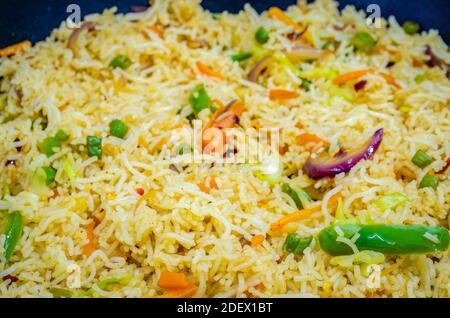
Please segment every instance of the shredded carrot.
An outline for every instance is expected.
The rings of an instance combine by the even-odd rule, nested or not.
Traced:
[[[211,177],[209,183],[211,188],[218,189],[218,186],[215,180],[215,177]]]
[[[269,203],[270,201],[266,198],[260,200],[257,202],[261,205],[265,205]]]
[[[87,234],[88,242],[87,244],[83,246],[83,251],[85,255],[90,256],[95,249],[96,249],[95,244],[96,239],[94,233],[94,231],[96,224],[95,220],[93,220],[87,225],[86,230]]]
[[[235,100],[230,107],[229,111],[234,114],[238,116],[239,116],[246,110],[245,106],[242,102]]]
[[[373,72],[370,70],[357,70],[355,71],[351,71],[343,74],[333,79],[332,83],[338,85],[349,81],[358,79],[358,78]]]
[[[168,289],[185,288],[191,286],[191,284],[184,273],[180,273],[170,272],[167,271],[162,273],[158,281],[157,285],[161,288]]]
[[[301,144],[302,145],[307,146],[310,144],[314,144],[314,146],[321,143],[324,147],[328,147],[330,144],[329,142],[324,140],[317,136],[313,134],[308,133],[304,133],[302,134],[297,136],[296,139],[297,143]]]
[[[223,104],[223,103],[218,100],[214,99],[213,102],[219,106],[213,114],[208,122],[204,128],[205,130],[213,126],[213,125],[216,120],[226,109],[226,108]]]
[[[210,192],[212,188],[217,189],[218,189],[218,186],[216,182],[214,177],[211,177],[209,180],[209,185],[208,185],[204,182],[198,184],[198,186],[202,192],[209,193],[211,193]]]
[[[388,53],[393,55],[397,53],[397,51],[389,48],[383,45],[378,45],[377,48],[382,51],[384,51]]]
[[[271,225],[271,231],[277,231],[281,229],[289,223],[299,221],[307,218],[314,213],[321,210],[322,204],[320,202],[310,207],[305,209],[303,209],[298,211],[287,215]],[[328,203],[328,207],[332,206],[337,204],[338,200],[340,197],[340,193],[337,193],[329,199]]]
[[[163,146],[167,141],[168,139],[167,137],[163,137],[156,145],[156,147],[155,145],[156,149],[161,150]]]
[[[222,74],[217,71],[214,70],[209,67],[201,62],[197,61],[196,64],[197,67],[200,72],[201,73],[208,76],[213,77],[220,79],[221,79],[223,78]]]
[[[149,24],[148,26],[150,30],[152,30],[154,32],[161,38],[163,37],[164,33],[163,29],[157,25],[153,24]]]
[[[287,90],[279,89],[273,89],[269,91],[269,97],[271,100],[282,99],[291,99],[296,98],[300,96],[297,92]]]
[[[31,47],[31,42],[27,40],[20,42],[1,49],[0,50],[0,57],[3,57],[12,55],[20,51],[24,50],[29,47]]]
[[[262,244],[265,239],[266,238],[262,235],[256,235],[252,237],[251,242],[251,246],[254,248]]]
[[[304,34],[302,34],[309,43],[315,45],[315,43],[314,39],[309,31],[304,27],[300,24],[294,21],[288,16],[280,9],[277,7],[271,7],[268,11],[268,17],[272,19],[276,19],[285,24],[290,26],[294,29]]]
[[[384,73],[380,73],[380,76],[384,78],[387,83],[397,88],[398,89],[402,88],[401,87],[391,75]]]
[[[233,127],[235,123],[234,118],[234,114],[230,113],[222,119],[214,124],[214,128],[215,127],[222,129],[231,128]]]
[[[197,291],[197,286],[196,286],[192,284],[191,286],[183,288],[173,289],[164,293],[163,295],[155,297],[158,298],[189,298],[193,296],[194,296]]]

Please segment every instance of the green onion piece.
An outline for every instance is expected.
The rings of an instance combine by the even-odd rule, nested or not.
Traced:
[[[97,156],[98,160],[102,158],[102,138],[97,136],[87,136],[87,152],[89,157]]]
[[[46,175],[46,184],[48,185],[54,181],[55,179],[56,174],[56,170],[54,168],[50,167],[44,167],[41,169],[43,169]]]
[[[72,163],[67,157],[63,162],[62,169],[64,173],[69,179],[69,180],[73,180],[77,175],[77,173],[74,168]]]
[[[302,81],[300,87],[304,89],[305,91],[309,91],[311,87],[312,82],[306,79],[302,78],[301,79]]]
[[[31,180],[29,187],[30,191],[34,193],[39,196],[45,196],[48,194],[47,179],[47,174],[44,168],[38,168],[34,173]]]
[[[231,56],[231,60],[234,61],[243,61],[251,57],[252,55],[252,53],[248,52],[243,52]]]
[[[179,156],[180,155],[186,154],[191,152],[191,147],[190,145],[186,143],[181,143],[177,148],[176,152]]]
[[[62,288],[50,288],[50,294],[51,292],[54,298],[70,298],[73,296],[73,292],[71,290]]]
[[[402,26],[403,30],[408,34],[412,35],[420,31],[421,27],[419,24],[413,21],[408,20],[404,22]]]
[[[130,65],[131,67],[132,62],[127,56],[123,55],[117,55],[111,60],[110,65],[111,66],[114,68],[118,67],[122,69],[127,69]]]
[[[312,236],[302,238],[295,233],[289,233],[287,236],[283,245],[283,250],[289,253],[292,253],[296,255],[301,255],[306,248],[311,244],[312,240]]]
[[[263,44],[267,42],[269,39],[269,35],[265,28],[261,27],[256,31],[255,36],[255,38],[259,44]]]
[[[426,75],[424,74],[418,74],[420,75],[416,75],[414,79],[414,82],[417,84],[419,84],[425,81],[426,79]]]
[[[359,32],[355,34],[351,40],[351,44],[359,51],[363,52],[368,53],[372,51],[376,44],[376,42],[370,34],[366,32]]]
[[[204,109],[208,108],[211,104],[211,100],[206,91],[203,84],[199,84],[194,88],[189,97],[189,101],[193,109],[196,116]]]
[[[40,143],[38,145],[39,150],[43,153],[48,157],[52,156],[55,153],[54,148],[59,148],[60,146],[60,142],[54,137],[47,137]]]
[[[3,262],[7,262],[12,255],[15,248],[19,240],[22,235],[23,226],[22,215],[17,211],[10,213],[5,213],[4,228],[5,238],[4,243],[4,247]]]
[[[6,107],[7,103],[7,93],[1,93],[0,96],[0,110],[2,110]]]
[[[113,136],[120,138],[124,138],[129,129],[129,127],[121,120],[119,119],[115,119],[111,121],[109,125],[110,127],[110,134]]]
[[[130,275],[121,275],[119,276],[115,276],[103,279],[96,283],[96,284],[100,289],[105,290],[111,285],[114,284],[118,284],[125,285],[129,283],[132,279],[133,277]],[[77,298],[92,297],[95,291],[95,289],[94,288],[90,288],[86,291],[81,292],[74,296]]]
[[[69,136],[66,132],[62,130],[58,130],[55,135],[54,138],[60,142],[62,142],[67,140]]]
[[[422,179],[419,185],[419,189],[429,187],[436,189],[439,183],[439,181],[437,177],[429,175],[425,175]]]
[[[427,166],[432,163],[433,160],[432,157],[425,152],[421,150],[418,150],[412,158],[412,162],[417,166],[421,168],[423,168]]]
[[[391,194],[382,196],[377,200],[375,202],[376,206],[381,210],[384,211],[388,209],[392,209],[396,207],[401,205],[401,206],[405,205],[406,202],[409,201],[408,197],[402,193],[398,192],[396,192]]]

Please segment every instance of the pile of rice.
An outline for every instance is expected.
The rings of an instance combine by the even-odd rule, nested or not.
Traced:
[[[270,233],[270,224],[287,214],[297,210],[293,201],[280,188],[256,177],[246,164],[188,164],[178,172],[172,170],[164,154],[174,152],[184,134],[173,135],[173,129],[193,129],[178,111],[189,104],[188,95],[197,84],[203,83],[209,95],[225,104],[239,98],[248,109],[240,118],[240,127],[280,127],[282,143],[290,146],[282,157],[284,165],[283,181],[293,174],[301,187],[313,186],[326,192],[325,201],[334,193],[341,191],[348,214],[368,216],[381,223],[420,224],[449,227],[450,185],[447,172],[441,176],[438,188],[417,189],[424,174],[441,170],[450,154],[450,87],[444,71],[436,67],[414,66],[412,60],[424,60],[424,45],[431,45],[435,54],[449,62],[448,47],[435,30],[407,35],[393,17],[382,21],[382,28],[368,29],[364,12],[348,6],[340,14],[333,0],[320,0],[310,4],[303,1],[287,9],[288,16],[308,27],[319,48],[328,38],[340,42],[333,54],[312,63],[302,62],[301,68],[327,67],[342,73],[357,69],[373,69],[389,73],[401,84],[397,90],[376,74],[366,75],[367,84],[354,103],[331,95],[329,79],[319,78],[314,80],[309,91],[300,89],[301,80],[281,64],[274,63],[265,74],[264,85],[248,82],[247,74],[257,61],[233,62],[230,55],[251,50],[255,42],[255,31],[263,25],[271,36],[264,49],[280,51],[293,45],[285,36],[293,29],[247,5],[237,14],[224,13],[216,19],[195,0],[155,1],[148,10],[140,13],[116,14],[116,7],[85,18],[96,23],[95,32],[83,32],[78,39],[77,54],[67,47],[67,39],[73,31],[63,23],[48,38],[22,53],[0,60],[0,92],[8,92],[7,105],[0,115],[0,121],[11,115],[14,119],[0,125],[0,184],[8,184],[13,192],[0,200],[0,210],[20,211],[24,222],[23,234],[9,262],[0,262],[0,295],[6,297],[52,297],[51,288],[87,290],[104,278],[126,274],[134,277],[129,283],[106,290],[95,288],[94,297],[153,297],[164,292],[156,285],[161,273],[167,271],[184,273],[198,287],[195,297],[450,297],[450,260],[448,251],[427,255],[387,256],[381,267],[381,286],[370,288],[359,264],[347,269],[330,264],[331,257],[320,249],[316,240],[299,256],[284,253],[282,246],[288,232],[295,232],[302,236],[313,235],[334,222],[334,208],[325,208],[308,219],[290,224],[278,233]],[[294,138],[305,131],[349,147],[363,143],[378,128],[385,129],[382,144],[372,159],[358,163],[349,173],[315,181],[303,175],[302,166],[311,153]],[[57,185],[49,199],[43,199],[28,190],[31,177],[37,168],[50,165],[57,169]],[[368,31],[388,50],[365,54],[355,53],[349,42],[355,31]],[[48,158],[38,150],[37,143],[54,134],[60,128],[71,136],[58,153]],[[402,192],[409,198],[408,204],[381,212],[373,202],[381,195]],[[87,135],[103,136],[103,158],[87,157],[85,145]],[[109,136],[109,121],[120,117],[131,128],[126,139]],[[270,88],[282,88],[300,92],[300,97],[287,101],[270,100],[267,93]],[[88,240],[86,229],[95,217],[100,221],[95,228],[96,250],[88,256],[82,251]],[[436,159],[423,170],[412,164],[411,158],[420,148]],[[128,56],[134,63],[127,69],[111,68],[108,63],[119,53]],[[223,74],[222,80],[201,75],[195,66],[198,60]],[[218,188],[206,193],[197,186],[213,176]],[[61,165],[68,160],[78,174],[70,180]],[[152,197],[138,205],[138,187],[153,193]],[[257,233],[266,236],[261,246],[253,247],[248,243]],[[158,25],[165,30],[162,38],[149,28],[149,24]],[[417,85],[413,78],[425,72],[427,78]],[[0,234],[0,251],[2,255],[5,235]],[[40,124],[47,117],[47,127],[44,131]],[[393,57],[395,66],[385,68]],[[200,114],[207,120],[211,113]],[[19,278],[12,282],[7,275]]]

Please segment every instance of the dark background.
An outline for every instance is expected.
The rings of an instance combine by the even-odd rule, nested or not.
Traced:
[[[67,17],[66,8],[68,4],[73,3],[80,4],[82,15],[101,11],[106,8],[116,5],[121,12],[128,12],[131,5],[142,5],[147,4],[148,0],[26,0],[0,0],[0,48],[29,38],[33,43],[44,38]],[[340,0],[340,9],[349,4],[355,4],[358,9],[365,9],[368,4],[374,3],[379,5],[383,16],[395,15],[398,21],[402,22],[406,19],[411,19],[418,22],[426,29],[433,28],[438,29],[445,41],[450,43],[450,23],[449,19],[450,7],[450,0],[411,0],[407,1],[391,0]],[[226,10],[233,12],[239,11],[246,2],[251,3],[256,10],[261,11],[275,5],[283,8],[296,2],[295,0],[204,0],[202,4],[206,8],[214,12],[220,12]]]

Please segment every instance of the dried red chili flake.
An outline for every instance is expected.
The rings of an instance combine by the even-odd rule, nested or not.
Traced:
[[[143,188],[136,188],[136,193],[140,195],[140,196],[144,195],[145,192]]]
[[[13,283],[18,281],[19,279],[17,277],[7,274],[9,275],[6,275],[2,277],[3,281],[10,280],[10,283]]]

